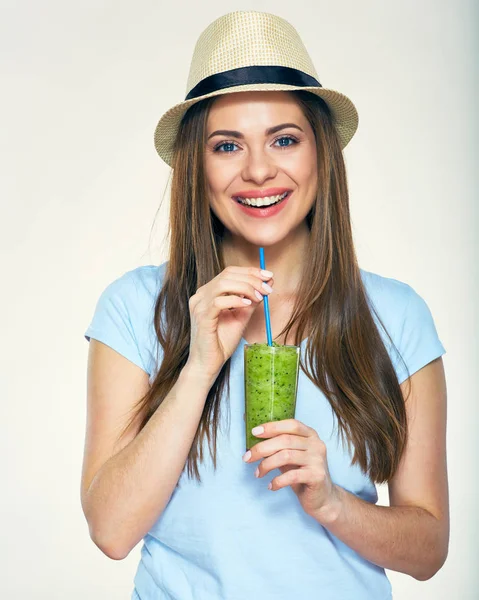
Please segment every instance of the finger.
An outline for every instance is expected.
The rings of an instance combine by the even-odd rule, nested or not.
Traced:
[[[255,295],[257,296],[260,301],[262,300],[264,295],[268,295],[274,291],[273,289],[274,279],[272,278],[267,281],[261,281],[256,278],[251,276],[243,278],[242,276],[240,280],[250,284],[255,291]],[[260,296],[257,295],[260,294]]]
[[[285,419],[280,421],[267,422],[253,429],[252,432],[256,437],[264,438],[268,438],[286,433],[293,434],[299,436],[309,437],[317,434],[316,430],[308,426],[296,419]]]
[[[269,275],[263,274],[261,269],[253,267],[239,267],[231,266],[226,268],[218,275],[218,279],[232,279],[244,281],[246,283],[250,283],[257,291],[263,295],[265,295],[265,290],[269,293],[271,293],[271,289],[264,288],[262,284],[265,284],[271,288],[274,282],[273,273],[269,271],[264,271]]]
[[[246,294],[242,298],[240,294],[233,293],[237,290],[238,286],[225,286],[225,294],[212,297],[208,295],[202,295],[195,305],[190,298],[190,310],[195,312],[198,315],[206,315],[207,318],[214,319],[219,317],[221,311],[247,307],[255,305],[259,302],[255,296],[251,299],[250,294]],[[244,301],[246,298],[249,302]]]
[[[220,311],[226,309],[245,308],[248,306],[252,306],[252,302],[248,299],[248,303],[244,302],[245,298],[233,295],[228,295],[226,296],[220,296],[215,298],[213,302],[214,307]]]
[[[273,275],[263,275],[261,269],[252,267],[248,268],[236,267],[232,266],[226,268],[215,277],[213,281],[218,281],[224,279],[231,279],[240,280],[249,283],[264,295],[262,284],[263,282],[272,286],[274,281]],[[203,292],[208,290],[209,284],[204,284],[197,289],[194,295],[196,298]],[[267,273],[271,273],[269,270]]]
[[[263,274],[261,269],[256,267],[247,267],[229,266],[224,269],[220,275],[223,274],[227,276],[228,273],[233,273],[237,274],[254,276],[266,281],[273,277],[273,273],[270,271],[265,271],[266,274]]]
[[[284,449],[301,450],[306,450],[309,446],[307,438],[300,436],[284,434],[255,444],[250,450],[251,454],[249,459],[245,462],[251,463],[271,455]]]
[[[312,479],[312,474],[310,470],[306,468],[297,468],[299,469],[294,469],[272,479],[270,483],[269,489],[275,491],[282,488],[298,484],[307,484],[311,483]]]
[[[262,301],[264,295],[269,295],[270,291],[263,287],[262,283],[258,279],[252,278],[251,281],[248,280],[223,278],[218,281],[218,286],[221,293],[234,293],[238,295],[243,295],[258,303]]]
[[[303,466],[309,464],[311,459],[309,453],[304,450],[294,450],[286,448],[262,460],[257,469],[257,477],[262,477],[273,469],[288,465]]]

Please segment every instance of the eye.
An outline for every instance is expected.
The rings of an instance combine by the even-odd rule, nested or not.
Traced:
[[[293,136],[289,135],[284,135],[274,140],[273,144],[281,140],[291,140],[292,143],[282,144],[278,147],[283,148],[287,148],[300,142]],[[233,152],[230,150],[225,150],[221,151],[219,148],[236,146],[237,145],[234,141],[226,141],[222,142],[214,147],[213,151],[216,152],[229,153]]]
[[[223,142],[214,147],[213,151],[216,152],[220,152],[220,150],[219,149],[224,146],[233,146],[237,145],[233,142],[231,141],[226,141],[224,142]],[[222,152],[225,153],[230,153],[230,151],[226,150]]]
[[[298,140],[292,136],[288,135],[283,135],[275,140],[275,144],[277,141],[284,140],[290,140],[293,142],[292,144],[280,145],[281,148],[287,148],[298,143]]]

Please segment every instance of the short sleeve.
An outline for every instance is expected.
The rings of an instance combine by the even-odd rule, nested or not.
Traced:
[[[135,286],[131,280],[131,272],[128,272],[111,283],[103,290],[97,302],[91,322],[84,334],[87,341],[93,338],[107,345],[147,372],[142,356],[138,340],[138,333],[135,329],[134,308],[136,303],[135,298],[137,291]]]
[[[446,353],[445,348],[439,338],[431,311],[425,301],[412,287],[408,285],[408,294],[406,302],[406,307],[400,330],[397,347],[408,368],[409,375],[404,365],[400,359],[397,367],[398,381],[401,383],[430,362]]]

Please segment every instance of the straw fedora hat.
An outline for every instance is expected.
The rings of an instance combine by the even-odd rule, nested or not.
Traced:
[[[206,98],[228,93],[256,90],[306,90],[322,98],[332,111],[333,118],[343,149],[348,143],[358,128],[358,113],[352,101],[342,93],[322,87],[310,57],[296,29],[284,19],[273,14],[255,11],[234,11],[220,17],[211,23],[200,35],[194,49],[186,89],[185,99],[167,110],[158,121],[154,134],[154,145],[159,156],[171,167],[173,156],[173,146],[181,119],[192,105]]]

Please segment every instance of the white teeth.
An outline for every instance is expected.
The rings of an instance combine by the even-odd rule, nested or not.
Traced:
[[[241,203],[256,206],[265,206],[273,204],[286,196],[289,192],[286,192],[280,195],[261,198],[246,198],[236,197]]]

